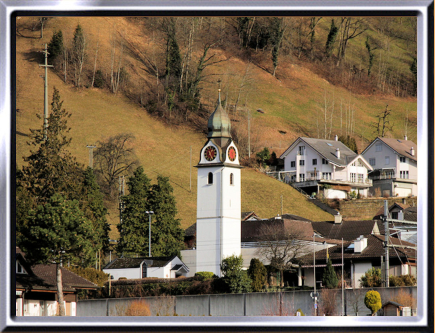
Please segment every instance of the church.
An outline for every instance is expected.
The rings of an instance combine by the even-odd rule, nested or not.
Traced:
[[[239,161],[239,152],[231,137],[231,123],[229,117],[221,105],[220,88],[216,110],[208,118],[208,131],[207,140],[200,153],[200,159],[198,164],[197,199],[196,250],[186,250],[181,252],[183,260],[190,269],[191,274],[201,271],[209,271],[221,277],[220,263],[228,256],[241,254],[241,167]]]

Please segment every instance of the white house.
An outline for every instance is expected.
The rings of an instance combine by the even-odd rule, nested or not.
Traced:
[[[373,186],[370,190],[370,194],[378,196],[395,196],[404,197],[412,195],[417,196],[417,145],[405,137],[403,140],[390,138],[382,138],[378,137],[361,153],[374,170],[369,173],[369,177],[373,182]]]
[[[110,274],[113,280],[117,280],[121,278],[132,279],[139,279],[148,277],[159,278],[176,278],[180,276],[185,276],[189,273],[189,269],[176,255],[171,257],[152,257],[130,258],[117,258],[105,266],[103,270],[105,273]]]
[[[279,172],[279,177],[285,181],[292,184],[296,187],[303,189],[306,193],[310,194],[314,192],[318,194],[322,187],[326,198],[345,198],[352,192],[364,196],[368,196],[368,190],[373,183],[368,177],[368,171],[372,171],[373,169],[362,155],[358,155],[341,142],[336,135],[334,140],[329,140],[300,137],[279,157],[284,160],[284,171]]]

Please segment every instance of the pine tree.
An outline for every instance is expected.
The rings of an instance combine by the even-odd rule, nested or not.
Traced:
[[[82,195],[81,208],[84,212],[86,216],[93,224],[93,228],[95,232],[96,243],[95,246],[96,250],[103,250],[104,252],[108,250],[109,242],[109,237],[108,235],[110,228],[106,218],[107,210],[104,204],[103,195],[97,182],[92,168],[88,167],[84,172],[84,177],[82,191]]]
[[[45,204],[36,206],[36,209],[30,211],[28,218],[28,227],[22,230],[23,234],[20,245],[21,249],[26,253],[26,259],[29,263],[56,264],[58,301],[59,305],[59,315],[65,315],[65,311],[63,299],[62,275],[61,266],[62,262],[70,262],[74,264],[79,264],[83,261],[90,261],[93,256],[94,234],[92,224],[84,215],[84,213],[80,210],[78,201],[65,200],[60,194],[54,194]]]
[[[173,189],[169,182],[169,178],[159,175],[157,179],[157,183],[152,186],[149,196],[149,200],[150,208],[154,213],[151,233],[152,245],[151,247],[153,256],[169,256],[176,255],[180,256],[180,250],[184,249],[183,236],[183,231],[180,226],[180,220],[176,218],[177,212],[175,197],[173,195]]]
[[[254,292],[259,292],[263,290],[266,283],[267,277],[267,270],[260,260],[256,258],[252,258],[250,264],[248,271],[248,275],[252,281],[251,285]]]
[[[74,34],[72,46],[72,55],[71,59],[73,64],[74,70],[74,79],[76,88],[81,86],[81,80],[83,69],[84,63],[87,57],[86,50],[87,45],[85,36],[82,27],[79,25],[77,25]]]
[[[54,61],[58,56],[62,54],[64,48],[63,41],[63,35],[61,30],[60,30],[53,33],[53,36],[49,44],[47,49],[49,53],[48,58],[49,60]]]
[[[72,139],[66,136],[70,130],[67,124],[67,120],[72,115],[62,108],[63,103],[60,99],[59,91],[54,87],[53,98],[51,105],[51,112],[48,118],[48,123],[46,131],[42,125],[40,129],[31,129],[31,140],[27,144],[37,148],[35,150],[31,150],[30,155],[23,158],[27,164],[22,169],[22,176],[20,180],[21,185],[27,189],[32,197],[36,199],[36,204],[44,203],[56,193],[62,193],[67,199],[76,198],[80,190],[82,175],[81,167],[76,160],[67,149]]]
[[[338,279],[335,271],[332,265],[332,263],[330,259],[328,259],[327,267],[325,269],[323,275],[322,282],[328,290],[329,289],[333,289],[337,287],[338,283]]]
[[[139,166],[134,172],[127,183],[129,194],[121,198],[125,208],[122,213],[123,218],[122,223],[117,226],[120,233],[120,238],[118,242],[117,250],[120,255],[128,253],[148,253],[147,249],[149,244],[148,240],[149,220],[146,211],[150,210],[150,205],[148,201],[150,186],[150,180],[144,172],[143,167]]]
[[[333,48],[333,46],[337,36],[339,28],[335,25],[334,19],[332,19],[329,33],[328,33],[325,50],[326,56],[328,58],[331,56]]]

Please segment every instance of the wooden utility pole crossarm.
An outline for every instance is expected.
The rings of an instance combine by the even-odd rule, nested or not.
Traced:
[[[53,67],[53,65],[48,65],[47,58],[48,60],[48,55],[49,53],[47,49],[47,44],[45,44],[45,50],[43,51],[45,58],[45,62],[43,65],[39,64],[40,67],[44,67],[45,69],[44,82],[44,138],[47,138],[48,116],[48,76],[47,78],[48,73],[47,68],[49,67]]]

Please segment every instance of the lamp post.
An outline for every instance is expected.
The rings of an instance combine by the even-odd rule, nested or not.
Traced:
[[[152,215],[155,213],[152,211],[146,211],[147,215],[148,213],[149,219],[149,257],[151,257],[151,221]]]
[[[315,316],[317,316],[317,301],[316,284],[316,278],[315,261],[315,234],[313,234],[313,259],[314,279],[313,277],[314,283],[314,306]]]

